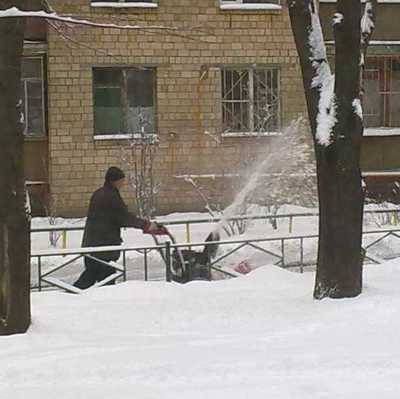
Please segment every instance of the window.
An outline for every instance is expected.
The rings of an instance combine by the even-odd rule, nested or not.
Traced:
[[[280,110],[279,87],[279,71],[276,67],[267,69],[224,69],[222,72],[222,109],[223,129],[224,133],[269,133],[276,132],[279,128],[280,119],[279,116]]]
[[[21,93],[22,111],[24,115],[24,135],[30,137],[36,137],[45,136],[45,111],[44,92],[43,69],[43,57],[33,57],[31,58],[23,58],[21,66]]]
[[[400,57],[385,56],[379,57],[368,57],[363,75],[363,85],[365,93],[363,97],[364,119],[366,128],[384,127],[385,128],[400,127]]]
[[[155,88],[155,68],[120,68],[108,67],[106,68],[94,68],[93,72],[94,108],[94,131],[96,136],[113,135],[121,135],[143,136],[155,133],[155,112],[154,108]]]
[[[95,0],[91,0],[91,6],[94,7],[104,7],[125,8],[129,7],[146,8],[153,8],[157,7],[157,0],[145,0],[147,1],[139,0],[113,0],[109,1]]]

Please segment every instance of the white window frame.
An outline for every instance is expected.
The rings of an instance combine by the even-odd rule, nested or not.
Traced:
[[[44,63],[44,60],[42,56],[24,56],[23,59],[31,59],[40,60],[41,78],[21,78],[22,91],[24,91],[25,103],[23,104],[24,124],[24,135],[26,139],[35,138],[41,138],[46,137],[46,125],[45,90]],[[30,82],[41,82],[42,102],[42,111],[43,131],[39,134],[30,134],[28,130],[29,112],[28,83]]]
[[[223,126],[222,136],[227,137],[234,137],[271,136],[279,134],[281,125],[281,95],[280,78],[281,72],[279,66],[261,66],[256,68],[248,67],[233,67],[227,66],[221,69],[221,99],[222,119],[222,123],[224,123],[224,108],[230,103],[240,103],[247,104],[248,108],[249,126],[249,130],[243,131],[232,131],[224,130]],[[272,74],[276,74],[275,78],[277,83],[276,91],[277,95],[277,108],[276,112],[277,124],[276,129],[268,131],[258,131],[254,128],[255,122],[255,110],[254,79],[255,81],[254,74],[257,71],[271,72]],[[248,94],[248,99],[243,99],[241,94],[241,100],[236,99],[232,100],[224,99],[224,96],[228,93],[222,93],[224,74],[228,71],[246,71],[248,74],[248,84],[247,88]],[[229,90],[232,91],[233,87]]]

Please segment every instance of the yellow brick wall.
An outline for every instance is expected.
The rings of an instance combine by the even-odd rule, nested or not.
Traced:
[[[254,155],[268,152],[274,137],[250,138],[227,138],[221,136],[222,124],[220,74],[220,66],[270,65],[279,66],[280,72],[282,122],[283,126],[300,114],[304,114],[304,97],[297,56],[290,28],[287,10],[277,11],[221,11],[218,0],[160,0],[158,9],[139,9],[91,8],[89,0],[75,0],[71,2],[52,0],[56,12],[102,22],[137,25],[161,25],[179,28],[176,35],[164,31],[126,30],[73,26],[61,27],[63,35],[50,28],[48,38],[48,97],[50,184],[53,199],[57,205],[57,212],[66,215],[80,215],[85,213],[91,193],[102,184],[105,170],[112,165],[124,167],[121,157],[121,147],[128,144],[123,140],[95,141],[93,135],[92,67],[97,66],[129,66],[134,65],[155,66],[157,70],[156,86],[157,130],[160,141],[155,165],[156,179],[162,183],[158,201],[158,213],[181,210],[201,210],[202,205],[197,195],[188,184],[173,177],[180,174],[235,173],[241,158],[249,159]],[[133,193],[126,190],[123,194],[129,206],[133,203]],[[203,33],[187,31],[192,26],[200,29]],[[217,140],[204,133],[206,131],[216,136]]]

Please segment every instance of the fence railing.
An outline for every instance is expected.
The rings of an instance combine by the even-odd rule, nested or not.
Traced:
[[[167,281],[171,281],[172,259],[172,252],[178,248],[196,248],[205,246],[204,242],[179,243],[175,244],[166,242],[158,245],[136,247],[122,246],[116,246],[68,249],[53,249],[32,251],[31,260],[36,259],[37,275],[36,283],[32,284],[32,289],[41,290],[45,287],[56,287],[75,292],[70,284],[51,276],[56,272],[71,266],[76,261],[86,256],[91,256],[103,251],[121,251],[122,256],[121,263],[113,262],[103,262],[115,268],[116,272],[111,278],[122,278],[125,282],[127,278],[127,271],[130,267],[127,263],[127,253],[136,252],[142,255],[143,268],[145,281],[149,280],[149,261],[148,256],[151,251],[162,251],[165,256],[159,258],[165,262],[164,277]],[[315,265],[316,259],[305,259],[305,248],[304,244],[306,240],[314,240],[316,245],[318,234],[307,234],[303,235],[287,235],[262,238],[227,240],[216,242],[219,246],[219,255],[208,264],[209,268],[230,277],[240,275],[231,269],[225,271],[221,266],[221,262],[247,246],[270,257],[269,263],[285,268],[297,267],[301,273],[306,266]],[[387,256],[379,257],[373,253],[372,249],[381,242],[388,238],[400,239],[400,228],[398,229],[377,229],[363,232],[364,248],[365,252],[364,257],[365,263],[379,264],[396,256],[400,256],[400,241],[399,244],[399,253],[393,252]],[[297,259],[288,259],[287,252],[291,243],[296,243],[300,246],[297,255]],[[62,262],[51,266],[44,272],[42,267],[44,258],[59,258]],[[263,246],[271,243],[273,248]],[[104,282],[96,285],[104,285]],[[370,236],[370,241],[366,242]]]
[[[232,217],[227,220],[232,221],[261,220],[272,221],[276,223],[281,220],[288,220],[288,232],[290,235],[293,231],[293,226],[295,219],[309,217],[319,217],[319,212],[305,212],[303,213],[282,214],[270,215],[245,215]],[[218,223],[223,219],[219,217],[214,218],[208,217],[209,218],[186,219],[164,220],[161,218],[157,218],[157,221],[167,226],[181,225],[185,225],[185,239],[188,244],[191,240],[191,226],[193,225],[207,223]],[[44,233],[61,232],[62,242],[62,248],[67,248],[68,238],[68,232],[75,231],[83,231],[85,225],[81,224],[82,225],[72,226],[54,225],[45,227],[31,228],[31,233]],[[367,215],[369,214],[386,215],[388,220],[394,225],[398,225],[400,218],[400,208],[389,208],[387,209],[367,210],[363,213]]]

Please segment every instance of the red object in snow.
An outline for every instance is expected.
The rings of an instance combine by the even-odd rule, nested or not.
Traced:
[[[247,274],[252,270],[248,261],[249,260],[243,260],[245,261],[241,261],[238,265],[237,264],[234,268],[235,271],[242,274]]]

